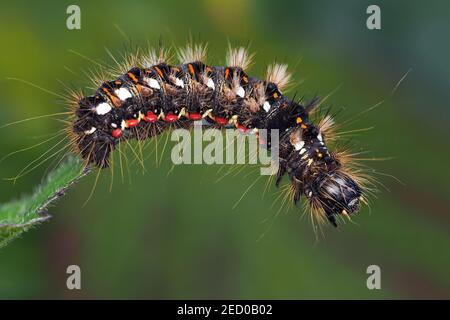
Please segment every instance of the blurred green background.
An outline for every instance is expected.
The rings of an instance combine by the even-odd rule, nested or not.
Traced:
[[[161,1],[16,1],[0,4],[0,86],[0,120],[4,123],[64,110],[65,106],[54,96],[5,77],[21,78],[56,92],[64,92],[62,82],[74,88],[91,86],[84,72],[96,65],[69,51],[75,51],[97,61],[112,63],[104,48],[116,53],[127,47],[127,42],[115,24],[138,45],[154,44],[162,37],[164,43],[182,45],[190,34],[209,43],[209,63],[223,65],[227,43],[248,44],[258,54],[250,74],[262,76],[266,65],[276,59],[292,66],[297,84],[289,94],[324,96],[340,86],[326,104],[340,111],[339,121],[345,121],[383,100],[384,104],[347,126],[347,130],[376,127],[351,137],[353,144],[371,152],[366,157],[394,157],[390,160],[367,163],[383,174],[376,177],[387,187],[373,198],[371,209],[364,208],[353,221],[335,229],[327,226],[317,241],[308,217],[301,218],[302,208],[283,208],[278,215],[277,189],[272,184],[263,198],[267,178],[259,179],[234,210],[234,205],[257,177],[254,167],[246,167],[239,174],[222,177],[229,168],[202,165],[177,167],[169,174],[171,163],[168,151],[159,167],[152,156],[146,160],[146,174],[134,162],[122,183],[117,170],[110,191],[110,174],[102,173],[93,198],[84,205],[94,184],[95,174],[78,183],[61,202],[50,210],[53,218],[0,251],[0,298],[264,298],[269,299],[346,298],[450,298],[450,199],[449,186],[450,55],[450,3],[446,1],[376,1],[382,11],[382,31],[371,31],[366,28],[366,9],[373,1],[251,1],[247,0]],[[62,128],[63,124],[49,117],[0,130],[1,155],[35,144]],[[13,184],[0,180],[0,201],[4,202],[28,192],[41,180],[49,164],[45,164]],[[49,144],[14,156],[1,163],[0,177],[10,177],[49,148]],[[82,291],[66,290],[66,266],[78,264],[82,271]],[[66,7],[77,3],[81,8],[82,30],[66,30]],[[382,290],[368,291],[366,267],[373,264],[379,265],[382,272]],[[393,90],[409,69],[407,77]],[[403,185],[388,175],[401,179]]]

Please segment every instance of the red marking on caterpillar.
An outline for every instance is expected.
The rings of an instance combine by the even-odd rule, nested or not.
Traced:
[[[178,116],[172,113],[170,113],[165,116],[165,121],[170,122],[174,122],[178,120],[179,119]]]
[[[200,120],[202,119],[202,115],[199,113],[192,113],[188,115],[188,117],[190,120],[194,120],[195,121]]]
[[[122,134],[122,130],[118,128],[116,130],[115,128],[112,132],[112,136],[115,138],[120,138]]]
[[[157,121],[158,116],[153,113],[154,112],[148,111],[144,117],[143,116],[144,121],[152,123]]]
[[[240,124],[237,124],[237,127],[241,132],[246,133],[249,129],[246,127]]]
[[[218,117],[213,118],[216,120],[214,121],[220,125],[225,125],[229,122],[228,121],[226,118]]]
[[[131,128],[136,127],[139,123],[139,119],[131,119],[126,121],[126,126],[127,128]]]

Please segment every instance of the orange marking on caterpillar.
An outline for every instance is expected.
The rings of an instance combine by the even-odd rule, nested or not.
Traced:
[[[130,79],[131,77],[131,79],[134,83],[138,83],[138,80],[134,74],[130,72],[127,73],[127,74]]]
[[[195,75],[195,71],[193,65],[192,64],[188,64],[188,71],[193,75]]]
[[[154,68],[160,77],[163,78],[163,76],[164,78],[163,73],[159,67],[155,66]]]
[[[120,107],[122,105],[122,101],[117,97],[110,92],[107,88],[102,88],[102,90],[108,97],[111,101],[115,107]]]

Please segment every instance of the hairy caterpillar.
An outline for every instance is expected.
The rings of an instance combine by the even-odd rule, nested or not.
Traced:
[[[73,150],[89,164],[103,169],[110,165],[110,154],[120,142],[130,139],[146,140],[170,128],[188,127],[195,121],[202,120],[209,125],[217,128],[232,126],[256,133],[262,129],[278,129],[280,134],[279,153],[279,168],[276,179],[277,187],[285,173],[289,176],[296,204],[303,195],[318,220],[325,218],[333,225],[337,226],[336,216],[340,215],[349,216],[357,211],[361,203],[366,201],[363,195],[365,178],[349,167],[346,154],[328,151],[326,140],[332,138],[333,120],[328,116],[315,125],[309,118],[318,103],[318,98],[304,105],[286,97],[281,92],[288,84],[291,77],[285,65],[275,64],[269,66],[265,81],[251,77],[245,71],[251,62],[251,57],[244,48],[229,48],[226,66],[210,66],[205,63],[206,46],[190,44],[178,53],[180,64],[170,65],[165,50],[152,51],[145,57],[131,59],[129,68],[116,78],[102,83],[93,95],[84,97],[78,94],[73,104],[73,117],[68,128]]]

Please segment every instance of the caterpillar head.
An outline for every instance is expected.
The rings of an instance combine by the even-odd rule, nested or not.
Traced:
[[[309,123],[303,128],[297,128],[290,133],[290,140],[291,150],[286,162],[286,169],[291,179],[295,192],[295,201],[299,200],[301,195],[306,196],[315,218],[319,220],[326,218],[332,225],[337,226],[336,217],[340,215],[348,216],[354,213],[359,209],[362,198],[362,189],[356,175],[352,174],[350,170],[344,166],[338,155],[329,152],[325,140],[325,132],[321,132],[320,128]]]
[[[350,215],[354,213],[359,209],[362,193],[361,187],[348,175],[338,170],[333,172],[320,174],[312,183],[310,192],[308,197],[311,203],[313,208],[321,210],[332,225],[337,226],[336,217],[338,215]]]
[[[100,168],[104,168],[109,166],[109,155],[114,148],[117,142],[115,138],[111,134],[110,124],[114,122],[115,113],[111,112],[103,114],[103,112],[96,112],[96,109],[102,108],[106,108],[106,103],[102,98],[97,95],[82,98],[78,101],[78,105],[75,113],[76,119],[70,129],[72,143],[77,153],[89,164],[93,163]]]

